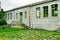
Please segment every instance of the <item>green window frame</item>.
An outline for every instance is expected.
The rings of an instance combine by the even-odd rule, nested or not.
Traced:
[[[43,14],[44,17],[48,17],[48,6],[44,6],[43,9],[43,10],[44,16]]]
[[[9,18],[9,12],[8,14],[8,20]]]
[[[51,6],[52,15],[53,17],[58,16],[58,4],[54,4],[52,5]]]
[[[5,19],[7,19],[7,14],[5,14]]]
[[[40,7],[37,7],[36,10],[36,18],[40,18],[41,14]]]
[[[25,18],[27,18],[27,12],[25,10]]]
[[[10,19],[12,19],[12,13],[10,13]]]
[[[22,19],[23,13],[24,12],[20,12],[20,19]]]

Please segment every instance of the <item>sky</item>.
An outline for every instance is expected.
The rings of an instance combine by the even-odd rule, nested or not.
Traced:
[[[22,6],[29,4],[36,3],[34,2],[44,1],[42,0],[0,0],[1,2],[1,8],[5,9],[3,10],[5,11],[10,10],[14,8],[16,8]]]

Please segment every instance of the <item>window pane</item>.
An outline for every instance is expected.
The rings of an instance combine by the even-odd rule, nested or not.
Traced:
[[[12,13],[10,13],[10,19],[12,19]]]
[[[55,7],[58,7],[57,3],[56,5],[55,3]]]
[[[20,12],[20,19],[22,19],[23,13],[24,12]]]
[[[43,7],[44,17],[48,17],[48,6],[45,6]]]
[[[58,4],[53,4],[52,6],[51,4],[52,12],[52,16],[58,16]],[[53,6],[55,7],[52,7]]]
[[[41,15],[40,8],[41,7],[37,7],[36,10],[36,17],[39,18],[40,18],[40,13]]]
[[[5,19],[7,19],[7,14],[5,14]]]
[[[8,14],[8,20],[9,18],[9,12]]]

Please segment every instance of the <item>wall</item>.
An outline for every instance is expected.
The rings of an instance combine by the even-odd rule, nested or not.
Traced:
[[[26,24],[27,26],[29,26],[29,23],[30,23],[30,26],[31,28],[37,28],[37,29],[55,30],[60,27],[60,11],[59,10],[60,10],[60,1],[54,1],[54,2],[45,3],[46,4],[36,5],[37,6],[27,7],[22,9],[14,10],[14,11],[7,12],[7,14],[12,12],[12,15],[13,16],[12,19],[7,19],[7,23],[9,23],[9,24],[12,23],[12,21],[19,21],[20,20],[20,17],[19,17],[20,15],[19,14],[20,12],[23,12],[23,23]],[[52,17],[52,15],[51,15],[51,6],[52,4],[58,4],[58,17]],[[48,10],[49,10],[49,14],[48,15],[49,15],[49,17],[43,17],[43,8],[42,8],[43,6],[48,6],[49,8]],[[41,8],[41,17],[40,18],[36,18],[36,7],[40,7]],[[25,19],[25,10],[27,12],[27,18]],[[18,19],[16,19],[16,13],[18,13]],[[29,18],[30,15],[30,18]],[[29,22],[30,21],[30,22]]]
[[[31,7],[30,14],[31,19],[30,17],[31,20],[30,21],[31,24],[30,24],[32,28],[42,29],[51,30],[55,30],[59,27],[58,24],[59,22],[60,24],[59,20],[60,22],[59,18],[60,20],[59,15],[59,10],[58,13],[58,17],[52,17],[51,12],[51,5],[54,4],[58,4],[59,5],[58,10],[60,9],[60,2],[59,4],[60,1],[53,1],[55,2],[51,2],[39,5]],[[48,16],[49,14],[49,17],[43,17],[43,8],[42,7],[44,6],[48,6],[49,7],[48,11],[49,9],[48,13],[49,12]],[[41,17],[40,18],[36,18],[36,7],[40,7],[41,9]]]
[[[27,25],[28,27],[29,25],[29,7],[25,8],[24,7],[23,19],[23,23]],[[25,18],[25,10],[27,13],[27,18]]]
[[[24,12],[23,13],[22,17],[23,16],[22,20],[23,18],[22,22],[26,25],[29,26],[29,7],[25,8],[12,11],[6,13],[7,15],[8,16],[8,13],[12,13],[12,19],[8,19],[8,17],[7,18],[7,22],[8,24],[12,24],[13,22],[16,23],[16,22],[19,23],[20,19],[20,12]],[[25,20],[25,10],[27,13],[27,18]],[[16,13],[18,13],[18,19],[16,19]]]

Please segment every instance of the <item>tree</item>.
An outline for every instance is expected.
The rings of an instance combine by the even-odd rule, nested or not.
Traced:
[[[0,19],[0,27],[2,25],[6,25],[7,24],[5,19]]]
[[[4,9],[1,9],[0,14],[0,19],[4,19],[3,18],[5,14],[6,13],[2,10]]]
[[[0,14],[0,26],[4,27],[2,28],[5,29],[5,25],[7,24],[6,20],[4,19],[5,13],[3,10],[4,9],[1,9]]]

